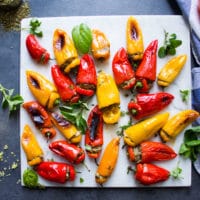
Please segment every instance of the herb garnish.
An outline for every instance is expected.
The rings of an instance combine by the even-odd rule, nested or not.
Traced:
[[[31,19],[29,26],[30,24],[30,33],[39,37],[42,37],[43,35],[43,33],[39,28],[42,22],[41,22],[37,19]]]
[[[180,90],[180,94],[182,99],[182,101],[187,103],[189,98],[190,91],[188,90]]]

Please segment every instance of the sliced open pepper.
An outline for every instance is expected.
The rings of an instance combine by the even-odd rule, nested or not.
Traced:
[[[127,52],[129,56],[133,61],[137,60],[141,60],[142,59],[144,50],[143,37],[142,31],[138,22],[133,16],[130,16],[127,21],[126,30],[126,40]]]
[[[76,143],[75,144],[80,142],[82,137],[81,132],[77,130],[77,128],[63,117],[62,115],[56,112],[52,112],[54,113],[51,113],[51,119],[53,123],[56,127],[67,140],[72,143]]]
[[[149,116],[158,112],[162,110],[170,104],[174,98],[174,96],[168,93],[164,92],[157,92],[159,93],[147,94],[137,94],[135,100],[131,100],[128,104],[128,109],[130,113],[135,119],[139,120],[145,117]]]
[[[67,74],[64,75],[58,65],[55,65],[51,67],[51,71],[53,79],[61,98],[64,101],[73,102],[77,102],[79,100],[79,96],[76,90],[76,86],[71,79]]]
[[[38,165],[36,166],[36,170],[39,175],[45,179],[49,181],[51,181],[63,184],[67,182],[68,181],[74,181],[76,176],[76,173],[74,168],[72,165],[65,163],[59,162],[43,161]]]
[[[103,120],[102,113],[97,104],[91,111],[88,117],[87,123],[88,125],[88,127],[85,134],[85,148],[87,153],[89,157],[94,158],[98,158],[100,155],[102,149],[103,141]]]
[[[93,41],[92,39],[91,49],[93,57],[98,60],[105,60],[109,58],[110,56],[110,43],[106,36],[102,31],[95,29],[92,30],[92,35]]]
[[[143,93],[149,92],[149,91],[151,88],[153,83],[156,79],[157,60],[157,52],[158,40],[155,40],[151,42],[145,50],[142,60],[138,67],[136,71],[136,82],[137,80],[136,87],[138,92]]]
[[[85,153],[83,149],[81,147],[74,144],[72,144],[64,140],[57,140],[49,144],[49,149],[58,155],[64,158],[68,161],[73,164],[79,164],[83,162],[85,158]]]
[[[27,83],[29,88],[33,95],[37,100],[40,104],[48,109],[51,109],[56,106],[59,102],[60,96],[58,93],[56,88],[52,82],[51,82],[47,79],[41,74],[37,72],[31,70],[27,70],[26,73]]]
[[[96,92],[99,109],[101,109],[103,113],[103,118],[104,122],[108,124],[112,124],[117,123],[120,117],[120,98],[119,91],[115,82],[112,76],[102,71],[102,72],[99,73],[97,79],[97,90]]]
[[[36,101],[28,101],[30,102],[25,102],[23,105],[23,107],[29,114],[36,127],[40,130],[43,135],[49,139],[53,138],[56,134],[56,130],[55,130],[51,121],[51,119],[49,115],[46,110],[45,110],[43,106],[42,106]]]
[[[77,92],[81,95],[86,96],[91,96],[95,94],[97,82],[97,76],[94,62],[90,55],[86,54],[81,58],[80,62],[80,66],[79,66],[77,75],[76,80],[77,87],[76,88]]]
[[[31,166],[37,165],[38,164],[43,161],[43,152],[34,134],[29,126],[29,125],[26,124],[24,127],[23,132],[21,137],[21,141],[22,147],[26,155],[28,164]]]
[[[130,161],[138,163],[148,163],[156,161],[165,161],[169,160],[174,159],[177,155],[172,148],[160,142],[148,141],[146,141],[134,147],[128,146],[127,149],[128,156]]]
[[[74,68],[80,64],[80,60],[79,60],[77,51],[72,40],[68,34],[63,30],[59,29],[57,29],[54,31],[53,40],[53,49],[56,61],[59,66],[67,73],[73,68]]]
[[[135,73],[128,59],[128,57],[125,49],[123,47],[119,49],[115,55],[112,62],[112,69],[116,84],[124,89],[128,89],[132,88],[135,84],[136,80],[135,77]]]

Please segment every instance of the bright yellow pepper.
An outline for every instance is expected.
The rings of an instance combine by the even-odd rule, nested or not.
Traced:
[[[126,144],[131,146],[135,146],[141,143],[142,142],[147,140],[154,136],[165,124],[167,122],[169,115],[169,113],[167,112],[165,113],[159,114],[157,115],[140,122],[137,123],[131,126],[124,130],[124,140]]]
[[[168,120],[164,126],[162,128],[160,132],[160,135],[163,141],[166,142],[174,138],[182,132],[185,128],[199,117],[199,113],[197,111],[193,110],[185,110],[181,111]]]
[[[27,70],[26,73],[27,83],[29,88],[33,95],[41,105],[48,108],[49,109],[51,109],[59,102],[60,96],[58,93],[56,88],[52,82],[51,82],[42,75],[37,72],[29,70]]]
[[[180,55],[176,57],[175,57],[168,61],[165,65],[161,70],[158,75],[158,79],[157,81],[158,85],[166,87],[167,86],[168,86],[174,81],[181,71],[187,60],[187,55]]]
[[[117,123],[120,117],[120,96],[119,91],[114,80],[112,76],[102,71],[102,72],[99,73],[97,79],[97,88],[96,92],[98,105],[101,110],[102,110],[103,114],[103,118],[104,122],[108,124],[112,124]]]
[[[21,143],[24,151],[26,155],[28,164],[31,166],[37,165],[38,164],[43,161],[43,152],[36,139],[36,138],[31,129],[28,125],[25,125],[24,128],[21,138]]]
[[[64,69],[64,70],[67,74],[72,68],[74,68],[80,64],[80,59],[78,58],[78,54],[73,42],[69,35],[63,30],[59,29],[57,29],[54,31],[53,40],[53,49],[56,61],[59,66]]]
[[[133,16],[130,16],[127,21],[126,30],[126,40],[127,52],[131,59],[134,60],[140,60],[142,59],[144,50],[143,37],[142,31],[138,22]]]

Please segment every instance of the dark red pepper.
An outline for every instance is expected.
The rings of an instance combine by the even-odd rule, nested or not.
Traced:
[[[74,144],[72,144],[64,140],[53,141],[49,146],[50,150],[69,161],[70,163],[75,164],[79,164],[83,162],[85,158],[85,153],[83,149],[81,147]]]
[[[97,104],[91,111],[88,117],[88,122],[87,120],[88,126],[85,136],[85,148],[87,153],[89,157],[94,158],[98,158],[101,152],[103,143],[103,118],[101,110],[99,108]]]
[[[112,68],[116,84],[124,89],[128,89],[132,88],[135,84],[136,80],[135,77],[135,73],[128,59],[127,53],[125,49],[123,47],[119,49],[115,55],[112,62]]]
[[[153,164],[147,163],[141,164],[141,163],[136,165],[136,171],[135,176],[136,180],[137,180],[141,183],[145,185],[155,184],[156,183],[167,180],[169,178],[170,174],[170,172],[169,171],[165,169],[160,167]]]
[[[39,175],[45,179],[51,181],[59,183],[63,183],[62,184],[68,181],[74,181],[76,175],[75,170],[73,166],[69,164],[58,162],[44,162],[46,161],[40,163],[40,164],[36,166],[36,170]]]
[[[128,146],[127,149],[128,156],[130,161],[138,163],[149,163],[155,161],[163,161],[170,160],[176,157],[177,155],[172,148],[160,142],[148,141],[144,142],[143,142],[139,145],[135,147]]]
[[[145,50],[142,60],[138,67],[136,71],[136,87],[138,92],[143,93],[149,92],[149,91],[151,88],[153,83],[156,79],[157,58],[157,52],[158,40],[153,40]]]
[[[33,34],[29,34],[26,39],[26,46],[30,55],[31,55],[31,57],[39,63],[43,64],[47,64],[50,58],[50,55],[48,51],[40,45],[36,38]]]
[[[85,96],[93,96],[95,93],[97,82],[97,78],[95,66],[94,62],[90,55],[86,54],[81,58],[80,62],[80,66],[79,66],[77,75],[76,80],[77,85],[76,89],[79,94]]]
[[[53,65],[55,66],[52,66],[51,71],[53,79],[61,98],[63,101],[67,101],[73,103],[78,101],[79,100],[79,96],[76,90],[76,86],[71,79],[67,74],[64,75],[60,69],[61,68],[57,65]]]
[[[23,108],[25,108],[25,109],[29,114],[36,127],[40,130],[43,135],[49,139],[53,138],[56,134],[56,131],[53,126],[50,115],[48,113],[44,108],[44,107],[40,105],[37,101],[31,101],[23,104]]]
[[[171,103],[174,98],[174,96],[168,93],[164,92],[157,92],[159,93],[147,94],[137,94],[135,100],[131,100],[128,104],[128,109],[130,113],[135,119],[139,120],[143,118],[156,113],[160,111],[166,107]]]

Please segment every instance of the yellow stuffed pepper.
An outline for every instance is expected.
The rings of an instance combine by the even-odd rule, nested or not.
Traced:
[[[74,68],[80,64],[80,59],[78,58],[78,54],[73,42],[69,35],[63,30],[59,29],[57,29],[54,31],[53,40],[53,49],[56,61],[59,66],[67,73],[73,68]]]
[[[142,31],[138,22],[133,16],[130,16],[127,21],[126,30],[126,40],[127,52],[130,58],[135,61],[136,60],[140,60],[142,59],[144,50],[143,37]]]
[[[56,88],[52,82],[51,82],[42,75],[37,72],[29,70],[27,70],[26,73],[27,83],[29,88],[33,95],[37,100],[40,104],[48,109],[51,109],[56,106],[59,102],[60,96],[58,93]]]
[[[179,55],[169,60],[161,70],[158,75],[158,77],[157,81],[158,85],[165,87],[168,86],[174,81],[181,71],[187,60],[187,55]]]
[[[36,138],[31,129],[29,126],[30,125],[25,125],[24,128],[21,138],[21,144],[24,151],[26,155],[28,164],[31,166],[37,165],[38,164],[43,161],[43,152],[36,139]]]
[[[97,79],[97,88],[96,92],[98,105],[101,110],[102,110],[103,114],[103,118],[104,122],[108,124],[112,124],[117,123],[120,117],[120,96],[119,91],[114,80],[112,76],[102,71],[102,72],[99,73]]]
[[[140,122],[137,123],[131,126],[124,130],[124,141],[127,145],[134,146],[135,146],[141,143],[142,142],[147,140],[154,136],[165,124],[167,122],[169,115],[169,113],[167,112],[165,113],[159,114],[157,115]]]

